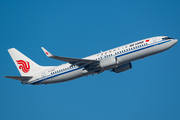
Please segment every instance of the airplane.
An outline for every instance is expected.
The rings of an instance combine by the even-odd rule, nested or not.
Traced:
[[[8,49],[8,51],[14,62],[21,75],[22,76],[4,76],[4,77],[13,79],[18,80],[23,84],[29,84],[34,85],[45,84],[45,85],[54,83],[58,83],[67,81],[75,79],[81,77],[101,73],[107,70],[111,70],[112,72],[119,73],[128,70],[132,68],[132,66],[131,62],[140,59],[162,52],[170,48],[176,44],[178,40],[167,36],[158,36],[156,37],[152,37],[128,44],[115,48],[106,51],[102,51],[99,53],[80,59],[78,58],[73,58],[58,56],[52,54],[43,47],[41,47],[47,57],[62,61],[68,62],[68,63],[57,66],[41,66],[36,63],[26,56],[14,48]]]

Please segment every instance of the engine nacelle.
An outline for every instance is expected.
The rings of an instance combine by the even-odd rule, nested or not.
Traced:
[[[100,61],[100,67],[103,68],[104,68],[116,65],[118,64],[117,58],[115,57],[109,57],[111,58],[107,58],[105,59]]]
[[[132,68],[132,65],[130,61],[129,63],[127,63],[117,67],[118,68],[113,68],[112,71],[116,73],[118,73],[128,70]]]

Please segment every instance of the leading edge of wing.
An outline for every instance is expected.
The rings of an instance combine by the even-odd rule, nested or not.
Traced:
[[[84,64],[93,64],[91,63],[95,64],[93,63],[98,63],[100,62],[96,60],[82,59],[74,58],[64,57],[53,55],[43,47],[41,47],[44,52],[45,53],[47,57],[52,58],[54,59],[63,61],[68,62],[71,64],[75,64],[79,65]]]

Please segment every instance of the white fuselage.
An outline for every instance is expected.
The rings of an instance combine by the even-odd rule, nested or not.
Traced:
[[[135,60],[143,58],[166,50],[172,47],[177,41],[177,39],[171,39],[173,38],[166,39],[162,39],[168,36],[160,36],[158,37],[154,37],[145,39],[135,42],[122,46],[109,50],[84,58],[83,59],[97,60],[101,62],[111,58],[115,58],[117,60],[117,64],[113,65],[109,65],[108,67],[102,67],[103,64],[99,66],[96,66],[95,68],[88,71],[83,67],[74,65],[68,63],[54,67],[44,71],[34,74],[32,79],[31,79],[25,84],[31,84],[35,85],[42,84],[46,84],[62,82],[74,79],[92,74],[97,74],[103,72],[103,71],[112,69],[117,67]]]

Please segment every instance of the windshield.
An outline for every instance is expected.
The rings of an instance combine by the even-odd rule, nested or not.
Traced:
[[[166,37],[164,38],[161,39],[163,40],[167,40],[172,39],[174,38]]]

